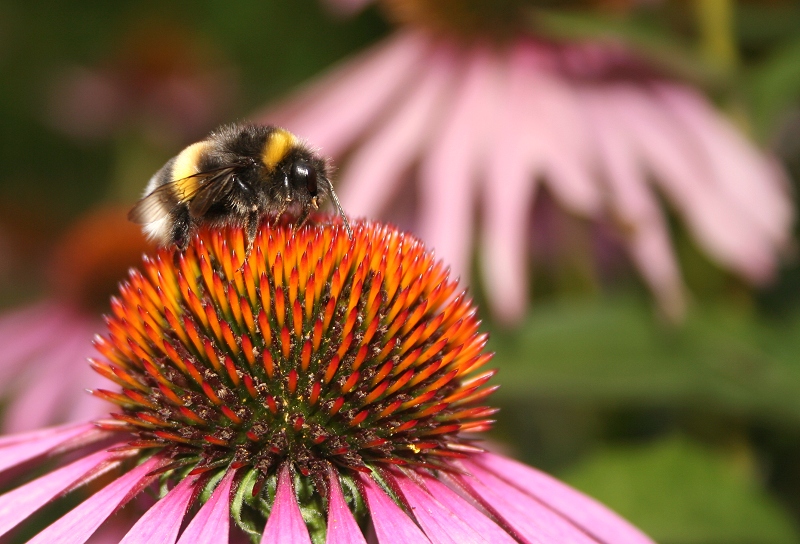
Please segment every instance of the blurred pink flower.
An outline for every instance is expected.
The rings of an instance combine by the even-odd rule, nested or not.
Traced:
[[[51,124],[72,137],[89,139],[106,138],[135,126],[156,142],[170,147],[199,137],[217,123],[230,102],[235,90],[235,77],[230,70],[215,62],[216,53],[201,46],[180,27],[149,21],[124,35],[118,51],[97,68],[74,67],[61,74],[51,92],[49,113]]]
[[[354,221],[352,235],[326,217],[295,232],[289,225],[262,227],[249,253],[245,253],[242,227],[202,231],[185,252],[164,248],[144,261],[143,271],[132,270],[113,305],[106,335],[96,341],[100,355],[91,365],[115,383],[93,393],[117,404],[110,418],[0,438],[0,475],[29,463],[47,461],[45,473],[0,496],[0,536],[4,536],[45,505],[108,472],[90,496],[70,497],[75,506],[28,541],[34,544],[83,544],[125,503],[149,489],[161,497],[137,519],[120,544],[224,544],[235,524],[261,543],[308,544],[324,541],[328,544],[491,543],[654,544],[648,537],[600,504],[539,471],[475,446],[475,434],[491,427],[496,410],[482,403],[496,388],[485,384],[495,372],[482,370],[489,359],[474,306],[418,239],[382,224]]]
[[[95,353],[91,340],[103,325],[101,315],[109,295],[130,266],[140,262],[141,254],[149,247],[138,227],[127,221],[125,208],[105,207],[90,212],[69,229],[52,254],[45,273],[49,280],[50,292],[43,300],[26,306],[8,309],[0,316],[0,383],[0,393],[6,402],[2,418],[2,428],[7,432],[17,432],[70,421],[81,421],[108,412],[108,405],[98,399],[85,394],[84,389],[104,381],[87,366],[86,360]]]
[[[753,146],[693,87],[658,76],[621,45],[591,43],[557,44],[521,37],[509,46],[467,45],[406,27],[371,50],[337,68],[286,103],[256,115],[262,122],[280,124],[304,137],[340,162],[339,187],[341,201],[349,214],[395,219],[424,239],[465,278],[476,246],[491,308],[506,322],[521,318],[528,304],[528,261],[532,243],[532,210],[545,189],[563,210],[596,224],[611,225],[666,315],[679,319],[685,308],[685,289],[670,237],[662,196],[687,224],[699,247],[717,264],[756,284],[771,279],[779,253],[787,244],[793,213],[782,169]]]

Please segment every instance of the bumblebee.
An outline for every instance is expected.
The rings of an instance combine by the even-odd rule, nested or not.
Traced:
[[[189,146],[167,162],[149,181],[144,196],[129,213],[129,220],[144,225],[145,234],[163,245],[173,244],[185,250],[193,234],[201,226],[243,225],[250,248],[262,218],[268,215],[278,218],[290,209],[298,211],[296,226],[302,225],[312,211],[317,210],[323,198],[330,198],[342,219],[348,234],[353,235],[330,180],[330,165],[290,132],[279,127],[244,124],[232,124],[213,131],[206,139]]]

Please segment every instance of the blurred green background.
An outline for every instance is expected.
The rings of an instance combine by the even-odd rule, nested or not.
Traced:
[[[662,543],[800,543],[800,261],[789,254],[776,282],[761,291],[751,289],[706,261],[675,221],[675,240],[693,300],[684,324],[666,324],[655,315],[649,295],[633,274],[601,289],[581,276],[575,262],[535,272],[534,300],[526,320],[510,330],[485,317],[502,387],[494,399],[502,408],[493,438],[515,455],[554,474],[612,506]],[[7,0],[0,4],[0,301],[7,306],[34,299],[46,290],[44,263],[65,227],[100,202],[132,203],[150,175],[178,150],[220,123],[245,118],[327,67],[387,35],[392,27],[374,5],[352,18],[336,18],[315,0],[214,2],[52,2]],[[656,8],[630,13],[537,6],[539,29],[560,37],[621,36],[678,76],[700,87],[757,142],[773,151],[790,171],[795,188],[800,180],[800,4],[796,2],[710,2],[665,2]],[[159,114],[171,105],[148,102],[148,95],[175,75],[188,87],[176,93],[175,103],[197,102],[186,118],[164,119]],[[75,82],[91,86],[109,103],[82,104],[75,96]],[[98,116],[91,131],[76,131],[74,120],[87,112]],[[732,8],[732,20],[719,15]]]

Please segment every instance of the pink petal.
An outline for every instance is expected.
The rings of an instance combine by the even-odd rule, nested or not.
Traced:
[[[168,493],[148,510],[136,523],[118,544],[174,544],[176,540],[185,515],[196,490],[197,477],[186,477]]]
[[[345,500],[341,490],[338,477],[334,469],[329,470],[329,495],[328,499],[329,505],[327,528],[326,544],[366,544],[366,541]]]
[[[412,543],[419,544],[431,542],[419,528],[370,477],[360,474],[359,477],[364,486],[365,497],[372,520],[373,525],[379,544],[405,544]]]
[[[527,91],[526,82],[520,69],[508,69],[507,96],[499,98],[503,110],[498,114],[499,122],[496,141],[491,146],[488,161],[488,183],[482,196],[484,203],[484,222],[481,263],[489,301],[496,316],[506,322],[516,321],[524,314],[528,299],[528,275],[527,271],[529,216],[532,209],[537,183],[536,177],[530,168],[531,164],[521,151],[521,141],[527,136],[519,124],[520,107]]]
[[[589,123],[593,130],[596,142],[597,159],[601,177],[608,186],[608,196],[614,219],[622,225],[620,230],[633,260],[658,300],[660,306],[667,316],[675,320],[681,319],[685,311],[685,300],[683,283],[671,243],[668,227],[654,195],[648,187],[644,172],[633,154],[634,150],[627,144],[613,113],[597,93],[586,91],[582,96]]]
[[[475,457],[476,463],[495,475],[512,487],[520,490],[551,508],[602,542],[617,544],[653,544],[652,540],[608,508],[546,474],[511,459],[488,453]]]
[[[786,243],[793,214],[791,203],[787,193],[785,174],[776,168],[697,92],[685,86],[662,84],[655,88],[665,103],[677,117],[701,149],[713,175],[713,180],[722,192],[728,195],[741,214],[745,215],[778,245]]]
[[[415,84],[408,92],[404,101],[355,153],[341,175],[341,202],[351,216],[374,216],[389,203],[403,173],[425,147],[437,123],[437,114],[448,94],[449,87],[457,67],[457,61],[451,48],[437,47],[426,62]]]
[[[11,432],[41,427],[56,422],[62,421],[68,412],[64,407],[72,405],[72,396],[77,395],[91,397],[85,391],[86,383],[77,383],[76,379],[91,370],[85,358],[93,353],[92,339],[97,329],[94,325],[88,326],[82,322],[74,324],[64,324],[50,341],[51,345],[33,361],[31,361],[19,393],[12,398],[3,418],[5,427]],[[60,379],[53,379],[56,375]]]
[[[0,496],[0,536],[4,534],[74,484],[87,482],[90,472],[92,477],[98,474],[97,469],[102,467],[107,470],[113,467],[116,463],[106,464],[118,455],[107,451],[100,451],[76,461]]]
[[[533,542],[568,544],[597,544],[597,542],[569,520],[563,517],[535,498],[512,486],[499,478],[493,473],[471,463],[465,462],[464,466],[471,476],[461,476],[455,477],[463,483],[473,496],[478,499],[501,520],[521,536]]]
[[[59,305],[47,302],[39,304],[4,316],[0,335],[4,348],[0,354],[0,382],[5,383],[13,379],[16,373],[22,370],[31,357],[52,343],[54,336],[58,338],[58,331],[62,328],[67,317]]]
[[[475,219],[476,182],[483,159],[482,153],[492,134],[492,120],[496,117],[498,74],[493,55],[481,47],[467,53],[469,63],[463,81],[455,91],[454,102],[444,121],[441,133],[435,138],[420,167],[419,180],[420,204],[419,235],[454,272],[466,283],[470,267],[471,244]]]
[[[289,544],[311,544],[307,528],[301,514],[296,498],[288,465],[284,464],[279,475],[275,501],[261,539],[262,544],[277,542]]]
[[[511,60],[511,70],[517,80],[514,85],[518,86],[516,101],[518,105],[515,118],[519,133],[521,153],[530,166],[532,175],[543,175],[548,187],[565,208],[585,216],[597,214],[601,201],[600,194],[587,160],[585,127],[573,96],[573,90],[549,71],[544,70],[539,59],[544,53],[539,46],[523,42],[513,53]]]
[[[656,181],[685,216],[699,242],[711,256],[725,266],[730,267],[754,281],[763,280],[771,274],[775,263],[770,244],[736,209],[723,193],[715,191],[709,180],[711,176],[708,168],[704,168],[697,149],[690,146],[674,120],[664,113],[663,108],[638,88],[620,85],[608,95],[609,103],[629,132],[629,144],[637,147],[655,175]]]
[[[57,542],[61,544],[83,544],[110,515],[144,488],[154,478],[147,475],[163,461],[157,457],[153,457],[112,482],[53,523],[29,541],[29,544],[51,544]]]
[[[414,516],[432,543],[437,544],[463,544],[467,543],[474,544],[494,542],[485,538],[462,520],[452,511],[444,506],[427,492],[405,476],[398,476],[395,481],[412,510]]]
[[[417,32],[404,31],[397,33],[386,41],[340,67],[335,67],[330,74],[299,92],[299,97],[270,111],[256,115],[256,119],[266,124],[279,124],[307,139],[313,146],[318,147],[327,155],[338,157],[370,125],[374,123],[383,109],[400,93],[414,74],[427,48],[428,40]]]
[[[514,544],[518,543],[509,534],[486,515],[445,485],[435,478],[427,476],[423,476],[424,483],[432,495],[448,510],[455,513],[471,527],[490,542],[500,544]]]
[[[229,542],[230,508],[230,493],[236,470],[229,470],[218,485],[207,502],[201,508],[189,524],[177,544],[223,544]]]
[[[53,433],[41,435],[34,439],[23,442],[12,443],[0,449],[0,472],[21,464],[51,451],[74,439],[78,439],[90,441],[103,435],[98,432],[93,424],[82,424],[75,426],[71,426],[53,429]],[[37,431],[28,436],[37,436]]]

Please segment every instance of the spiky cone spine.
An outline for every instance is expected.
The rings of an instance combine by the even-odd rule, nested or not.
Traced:
[[[121,391],[95,390],[94,394],[118,405],[122,410],[98,425],[111,430],[126,430],[138,436],[127,447],[161,453],[172,460],[161,470],[200,473],[220,468],[247,468],[255,477],[253,495],[285,465],[316,482],[325,482],[332,463],[344,474],[398,465],[453,470],[447,461],[478,450],[469,436],[490,428],[493,409],[479,404],[495,388],[483,387],[494,371],[477,372],[492,356],[482,351],[488,336],[479,334],[475,308],[446,270],[416,238],[384,225],[355,222],[352,240],[341,226],[312,224],[295,231],[287,225],[261,229],[249,254],[241,228],[202,231],[183,254],[165,248],[144,260],[143,272],[134,269],[113,300],[107,335],[95,339],[102,357],[91,361],[95,370],[120,385]]]

